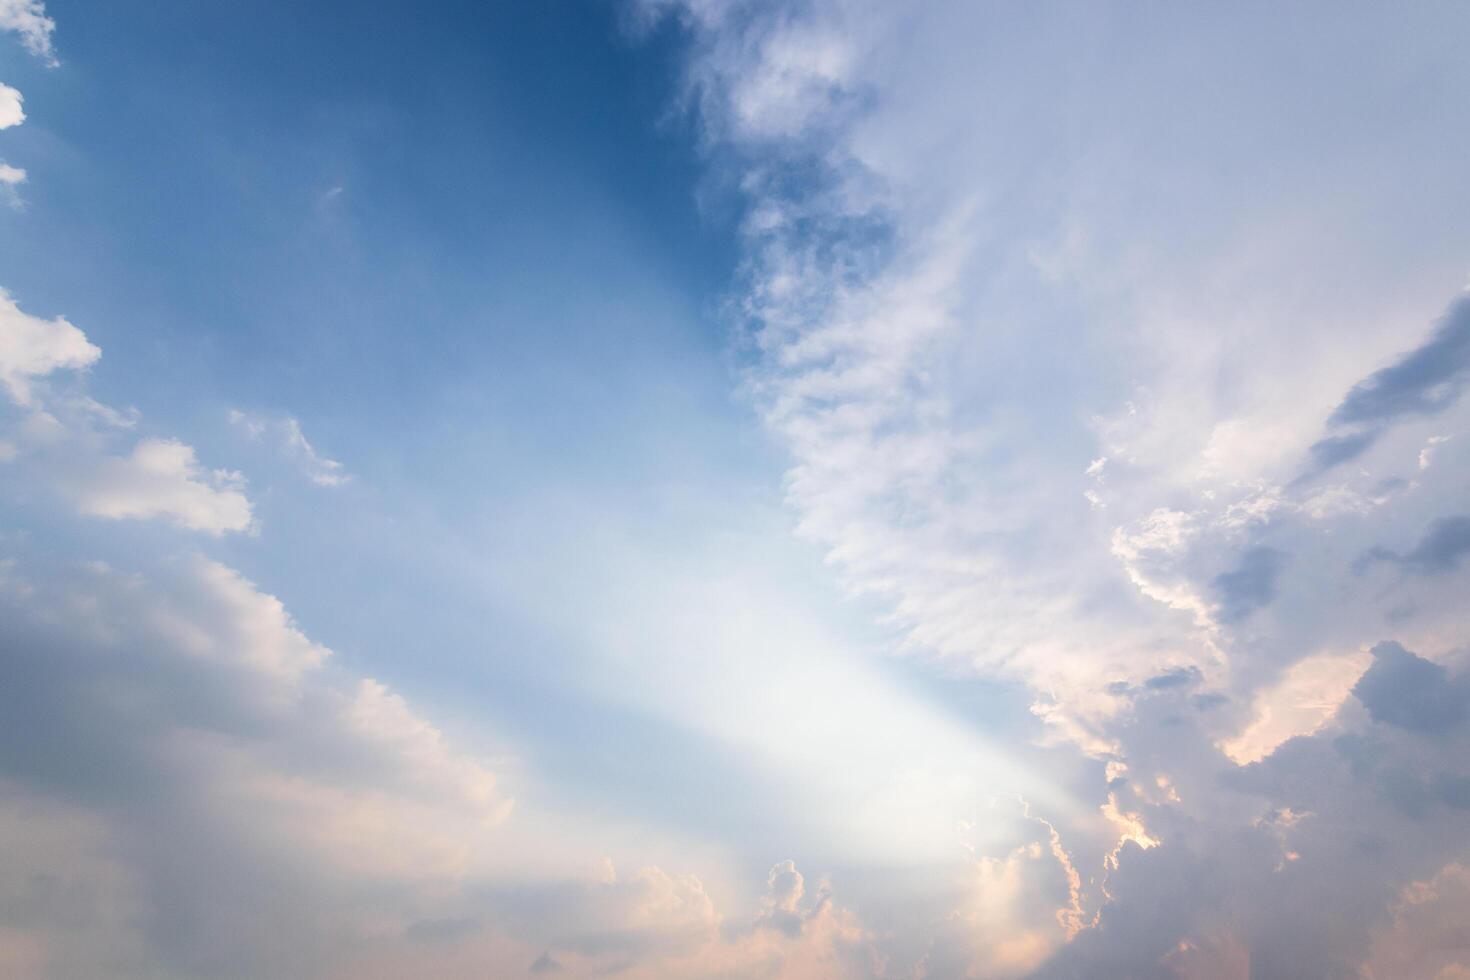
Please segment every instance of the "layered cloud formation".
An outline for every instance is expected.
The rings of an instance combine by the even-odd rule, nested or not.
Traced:
[[[241,472],[229,439],[183,438],[129,404],[92,327],[0,290],[0,482],[8,508],[0,539],[0,974],[19,977],[536,976],[863,978],[1299,977],[1434,980],[1470,976],[1470,656],[1464,598],[1470,567],[1470,301],[1463,292],[1470,245],[1470,118],[1461,8],[1131,11],[1088,3],[1008,10],[943,0],[916,6],[825,0],[800,5],[644,0],[624,8],[635,32],[672,31],[684,67],[678,102],[698,133],[709,198],[737,201],[740,268],[728,307],[743,401],[788,460],[784,499],[798,531],[898,649],[894,664],[846,647],[706,553],[708,537],[655,575],[658,557],[589,534],[545,585],[527,563],[504,594],[576,622],[534,639],[500,637],[482,656],[516,660],[524,696],[594,690],[623,714],[555,720],[578,735],[559,751],[599,761],[607,717],[650,726],[645,751],[693,758],[713,785],[612,786],[629,772],[537,771],[555,752],[485,711],[420,703],[407,685],[313,639],[242,543],[271,537],[266,497],[296,494],[330,509],[370,481],[366,463],[285,410],[227,410],[235,446],[265,446],[297,479],[280,488]],[[0,0],[0,24],[40,65],[58,66],[53,23],[40,0]],[[440,607],[405,597],[398,663],[418,661]],[[0,84],[0,130],[34,122],[34,106]],[[96,559],[101,531],[119,534],[126,563]],[[735,798],[753,785],[786,797],[757,806]],[[567,635],[585,648],[573,659],[546,652]],[[0,192],[29,175],[0,164]]]

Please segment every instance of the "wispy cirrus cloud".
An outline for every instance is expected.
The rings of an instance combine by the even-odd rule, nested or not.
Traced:
[[[350,481],[351,477],[340,462],[321,455],[306,438],[297,419],[290,416],[268,417],[235,409],[229,412],[229,421],[253,439],[259,439],[272,432],[282,454],[295,461],[311,482],[321,487],[338,487]]]
[[[54,20],[48,16],[43,0],[0,0],[0,31],[13,31],[18,35],[23,45],[34,55],[53,65],[57,64],[53,41],[56,26]]]

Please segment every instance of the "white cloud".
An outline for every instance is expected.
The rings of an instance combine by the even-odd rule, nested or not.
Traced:
[[[282,452],[297,463],[310,481],[319,486],[328,487],[342,486],[351,480],[342,463],[321,455],[306,438],[297,419],[290,416],[272,419],[232,409],[229,414],[230,422],[240,428],[252,439],[260,439],[270,428],[277,431]]]
[[[287,417],[283,423],[286,450],[300,460],[310,480],[320,486],[333,487],[342,485],[350,480],[350,476],[344,472],[341,462],[321,456],[303,434],[299,422],[294,418]]]
[[[184,528],[215,534],[248,530],[252,525],[252,507],[243,492],[244,480],[240,474],[223,470],[207,471],[199,465],[192,447],[172,439],[146,439],[138,442],[128,456],[103,458],[85,471],[85,476],[70,488],[82,513],[111,519],[144,519],[164,517]]]
[[[13,31],[19,34],[21,41],[31,53],[45,60],[49,64],[56,64],[52,38],[56,22],[47,16],[44,3],[40,0],[0,0],[0,31]]]
[[[1450,437],[1446,436],[1431,436],[1420,451],[1418,455],[1418,466],[1421,471],[1428,469],[1432,462],[1436,447],[1448,441]]]
[[[1333,717],[1371,661],[1370,655],[1365,652],[1351,655],[1320,654],[1292,664],[1275,686],[1260,691],[1253,701],[1251,722],[1243,731],[1222,744],[1222,750],[1239,764],[1244,765],[1263,759],[1288,739],[1317,732]]]
[[[126,455],[114,455],[107,449],[118,433],[137,427],[136,411],[121,412],[82,393],[52,390],[53,374],[90,368],[102,355],[79,328],[60,317],[48,321],[24,312],[4,290],[0,290],[0,381],[12,401],[25,412],[6,441],[12,458],[34,466],[35,475],[65,493],[85,515],[113,519],[167,519],[179,527],[215,534],[250,530],[254,525],[252,505],[244,493],[244,477],[237,472],[202,467],[193,448],[175,439],[152,437],[138,440]]]
[[[25,120],[22,94],[13,87],[0,83],[0,130],[19,125]],[[21,199],[17,191],[18,186],[26,181],[27,177],[26,171],[0,160],[0,195],[6,198],[11,205],[17,208],[21,206]]]
[[[32,403],[31,385],[35,380],[58,370],[80,370],[94,364],[101,355],[100,349],[89,342],[80,330],[61,317],[46,321],[23,312],[8,293],[0,287],[0,380],[12,401],[24,407]]]
[[[242,667],[280,684],[294,684],[324,664],[331,651],[309,640],[298,628],[278,598],[263,593],[236,572],[219,563],[200,558],[188,563],[189,589],[182,595],[161,595],[155,599],[150,621],[180,654]],[[105,577],[110,572],[104,568],[97,571]]]
[[[21,124],[26,119],[23,109],[23,97],[21,92],[10,86],[0,83],[0,130]]]
[[[250,438],[258,438],[264,433],[267,424],[263,419],[232,409],[228,416],[231,423],[243,429]]]
[[[26,181],[27,175],[25,170],[11,166],[0,160],[0,197],[4,197],[12,207],[19,209],[23,207],[23,202],[17,190],[18,186]]]
[[[1020,844],[1000,856],[977,856],[967,869],[962,892],[948,922],[938,930],[935,940],[922,961],[920,977],[972,976],[1001,979],[1027,976],[1070,940],[1083,925],[1079,878],[1052,825],[1040,820],[1048,841],[1033,839]]]

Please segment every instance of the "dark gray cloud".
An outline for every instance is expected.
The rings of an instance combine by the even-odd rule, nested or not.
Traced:
[[[1463,297],[1453,303],[1429,339],[1419,347],[1401,357],[1395,364],[1376,372],[1354,386],[1329,419],[1329,425],[1379,424],[1407,416],[1434,414],[1449,406],[1460,396],[1470,376],[1470,297]]]
[[[1433,788],[1435,794],[1439,800],[1449,806],[1459,809],[1470,809],[1470,777],[1460,775],[1452,773],[1440,773],[1434,781]]]
[[[1199,683],[1203,676],[1201,671],[1196,667],[1188,666],[1173,669],[1147,679],[1144,683],[1146,688],[1157,691],[1181,687],[1192,686]]]
[[[1282,551],[1266,546],[1257,546],[1246,551],[1235,569],[1218,575],[1213,581],[1214,590],[1221,607],[1219,618],[1226,623],[1238,622],[1273,601],[1276,595],[1276,581],[1287,557]]]
[[[1463,722],[1470,700],[1470,690],[1462,679],[1451,679],[1446,669],[1405,649],[1402,645],[1391,641],[1377,644],[1373,649],[1374,663],[1353,688],[1353,694],[1367,709],[1374,721],[1393,725],[1422,734],[1441,734]]]
[[[1356,384],[1332,413],[1327,422],[1329,433],[1310,448],[1312,463],[1302,478],[1309,478],[1357,457],[1371,447],[1392,424],[1405,418],[1437,414],[1458,401],[1470,379],[1470,296],[1456,299],[1425,343]]]
[[[1374,430],[1346,435],[1327,437],[1313,444],[1309,450],[1314,464],[1308,475],[1315,475],[1361,455],[1375,442],[1380,434],[1380,430]]]
[[[1470,516],[1458,515],[1439,519],[1432,524],[1415,548],[1402,557],[1402,563],[1408,568],[1424,573],[1441,573],[1455,570],[1470,551]]]
[[[541,954],[530,966],[530,973],[538,975],[561,972],[564,968],[550,955],[549,951]]]
[[[1420,574],[1440,574],[1455,571],[1470,554],[1470,515],[1453,515],[1438,519],[1430,525],[1418,543],[1409,552],[1401,553],[1380,546],[1368,550],[1355,563],[1359,572],[1376,563],[1384,562],[1398,565],[1408,571]]]

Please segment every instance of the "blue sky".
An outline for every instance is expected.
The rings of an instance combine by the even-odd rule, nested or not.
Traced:
[[[118,5],[0,0],[0,734],[0,974],[28,977],[428,976],[1405,978],[1470,976],[1458,924],[1470,909],[1470,650],[1466,637],[1470,222],[1464,8],[1453,4],[1154,9],[1092,4],[594,2]]]

